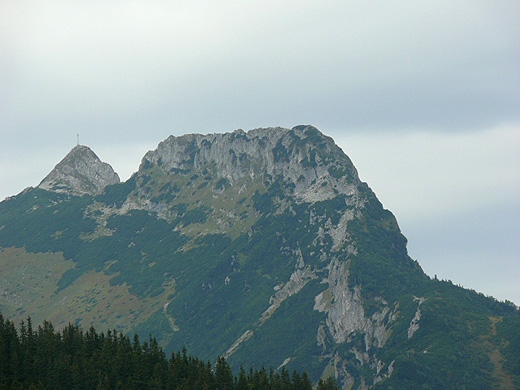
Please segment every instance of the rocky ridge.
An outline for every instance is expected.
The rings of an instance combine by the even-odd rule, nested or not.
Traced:
[[[239,129],[231,133],[202,135],[198,134],[191,134],[178,137],[171,136],[159,144],[157,149],[149,152],[144,156],[140,170],[154,164],[167,174],[183,172],[202,172],[209,168],[217,178],[226,178],[231,186],[247,177],[253,181],[258,177],[283,177],[285,181],[294,184],[293,195],[299,202],[312,202],[330,199],[340,193],[351,194],[359,182],[357,172],[350,160],[334,142],[331,138],[325,136],[312,126],[298,126],[291,129],[281,128],[270,128],[256,129],[245,132]]]
[[[144,209],[170,221],[179,217],[179,205],[186,205],[193,209],[194,204],[203,205],[205,214],[211,223],[205,225],[215,232],[237,234],[248,229],[260,215],[253,205],[253,196],[256,192],[255,202],[261,194],[272,193],[272,200],[276,206],[270,211],[281,214],[293,200],[298,204],[321,202],[345,195],[350,205],[360,206],[364,200],[358,196],[360,188],[366,188],[366,184],[360,182],[357,172],[351,161],[335,143],[312,126],[297,126],[291,129],[281,128],[254,129],[249,131],[237,130],[231,133],[202,135],[190,134],[177,137],[171,136],[159,144],[156,150],[150,151],[145,155],[133,180],[136,186],[120,209],[111,211],[119,213],[135,209]],[[345,234],[346,218],[333,233],[339,249],[341,234]],[[189,229],[181,228],[185,234],[191,235]]]

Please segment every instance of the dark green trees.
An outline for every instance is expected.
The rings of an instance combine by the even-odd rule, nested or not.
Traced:
[[[312,390],[312,385],[306,373],[300,374],[296,372],[291,376],[285,368],[276,372],[263,369],[256,371],[251,369],[248,375],[241,367],[238,377],[234,377],[230,366],[223,357],[219,357],[214,366],[197,358],[188,356],[186,349],[171,355],[168,360],[155,338],[150,336],[149,340],[142,343],[136,334],[132,339],[114,330],[110,330],[106,333],[97,333],[93,327],[85,332],[77,326],[70,324],[61,331],[56,331],[51,323],[46,321],[35,330],[29,317],[26,322],[22,322],[19,332],[11,321],[5,320],[0,313],[0,390],[29,389],[76,389],[81,390],[100,389],[112,389],[235,390]]]
[[[317,386],[317,390],[339,390],[339,387],[336,382],[332,377],[328,377],[326,380],[320,379],[318,382]]]

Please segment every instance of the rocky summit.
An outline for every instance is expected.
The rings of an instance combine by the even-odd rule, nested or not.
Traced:
[[[291,128],[268,128],[219,134],[170,136],[142,158],[138,171],[124,183],[86,147],[75,147],[39,186],[0,202],[0,312],[18,321],[30,315],[35,323],[48,319],[61,328],[70,322],[85,327],[107,328],[148,337],[152,333],[167,352],[183,349],[210,362],[223,355],[232,366],[306,371],[314,382],[333,375],[343,389],[394,388],[514,388],[520,385],[520,365],[517,352],[520,347],[520,318],[516,306],[425,275],[418,262],[408,256],[405,239],[393,214],[384,208],[368,185],[360,180],[352,161],[332,140],[310,125]]]
[[[100,193],[108,185],[115,184],[120,182],[119,176],[114,171],[110,165],[101,161],[95,153],[89,148],[83,145],[76,145],[65,157],[42,181],[38,187],[45,190],[76,195],[82,195],[87,194],[94,195]]]

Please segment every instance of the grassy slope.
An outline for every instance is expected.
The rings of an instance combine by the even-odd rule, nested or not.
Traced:
[[[161,295],[142,299],[130,293],[127,285],[110,285],[111,277],[101,272],[90,271],[84,274],[64,289],[58,290],[58,283],[63,273],[75,265],[72,261],[63,259],[62,254],[44,253],[29,253],[21,248],[5,248],[0,250],[0,268],[2,272],[0,276],[0,311],[16,323],[31,317],[36,325],[46,319],[51,321],[59,329],[71,322],[87,327],[93,325],[98,329],[114,328],[124,332],[130,331],[138,323],[144,321],[167,302],[167,296],[173,292],[173,285]]]

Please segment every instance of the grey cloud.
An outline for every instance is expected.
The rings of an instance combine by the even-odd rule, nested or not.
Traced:
[[[146,2],[95,4],[90,3],[22,2],[18,5],[4,6],[13,20],[2,28],[2,38],[11,67],[4,77],[9,78],[1,98],[6,104],[6,120],[26,130],[37,127],[53,132],[63,123],[101,129],[123,126],[138,133],[139,118],[191,128],[224,128],[232,122],[251,123],[310,122],[332,126],[368,129],[382,127],[400,128],[425,127],[454,130],[490,126],[502,120],[519,120],[520,78],[517,66],[520,28],[513,24],[511,14],[518,7],[461,1],[427,5],[414,2],[376,2],[371,6],[350,2],[293,2],[265,7],[259,3],[222,2],[218,4]]]

